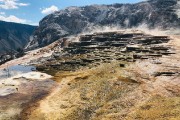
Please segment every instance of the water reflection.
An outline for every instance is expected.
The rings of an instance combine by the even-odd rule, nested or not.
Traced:
[[[19,65],[15,65],[13,66],[8,66],[4,69],[0,69],[0,80],[4,79],[5,78],[12,77],[23,73],[27,73],[33,71],[37,70],[36,69],[36,67],[35,66],[31,66]]]

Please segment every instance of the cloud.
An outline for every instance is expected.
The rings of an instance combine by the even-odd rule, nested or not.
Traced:
[[[0,15],[5,15],[5,12],[0,12]]]
[[[0,20],[8,22],[22,23],[26,23],[27,21],[27,20],[19,18],[13,15],[7,16],[0,15]]]
[[[17,2],[20,0],[0,0],[0,9],[17,9],[21,6],[27,6],[30,4],[28,3],[23,3]]]
[[[8,16],[4,13],[6,12],[0,12],[0,21],[12,22],[16,23],[27,24],[34,26],[38,26],[39,24],[40,23],[36,23],[33,21],[19,18],[14,15],[10,15]]]
[[[19,3],[18,6],[29,6],[29,3]]]
[[[51,7],[43,9],[41,12],[43,14],[48,14],[52,13],[56,11],[58,11],[58,7],[53,5]]]

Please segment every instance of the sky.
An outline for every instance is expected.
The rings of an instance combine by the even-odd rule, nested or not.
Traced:
[[[136,3],[141,1],[143,0],[0,0],[0,20],[10,22],[14,22],[18,23],[34,25],[38,25],[39,21],[44,17],[49,14],[54,12],[65,8],[71,6],[82,6],[94,4],[104,4],[123,3]]]

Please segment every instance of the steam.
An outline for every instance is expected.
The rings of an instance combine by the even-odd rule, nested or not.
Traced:
[[[151,29],[150,29],[146,23],[144,23],[142,24],[137,27],[132,28],[132,29],[141,31],[147,34],[156,35],[165,35],[167,32],[167,30],[163,30],[162,28],[158,27]]]
[[[129,19],[126,19],[124,22],[125,25],[128,29],[129,25]]]
[[[174,28],[164,29],[160,26],[155,28],[149,28],[149,25],[147,23],[143,23],[136,27],[129,28],[129,21],[128,19],[124,21],[125,27],[125,28],[120,26],[120,25],[117,24],[113,25],[102,26],[98,25],[89,24],[88,27],[85,28],[80,34],[67,37],[69,38],[68,41],[79,42],[79,36],[83,35],[96,33],[99,32],[113,32],[117,31],[127,33],[137,32],[141,32],[147,34],[158,36],[171,35],[180,35],[180,29]]]
[[[166,35],[169,30],[164,30],[158,27],[156,28],[150,29],[147,24],[144,23],[138,26],[139,27],[128,28],[124,28],[118,25],[101,26],[96,26],[98,25],[94,26],[92,26],[94,25],[90,26],[83,31],[80,35],[85,34],[92,34],[96,32],[108,32],[119,31],[130,32],[134,32],[136,31],[141,32],[145,32],[146,34],[159,35]],[[128,19],[126,22],[128,26]]]
[[[178,16],[179,19],[180,17],[180,9],[177,9],[176,13]]]
[[[126,26],[126,28],[122,27],[118,25],[110,25],[106,26],[92,25],[85,29],[84,30],[80,35],[85,34],[91,34],[97,32],[110,32],[117,31],[132,32],[138,31],[139,32],[143,32],[147,34],[156,35],[169,35],[180,34],[180,29],[174,28],[164,29],[160,27],[152,28],[150,29],[148,25],[149,24],[143,23],[139,25],[140,26],[129,28],[128,26],[128,22],[129,24],[128,20],[125,20],[125,23],[127,23]]]
[[[81,34],[91,34],[97,32],[104,32],[117,31],[122,30],[122,28],[118,25],[112,25],[104,26],[94,25],[90,24],[92,25],[88,25],[88,28],[87,26]]]
[[[176,13],[179,19],[180,17],[180,1],[178,1],[177,4],[177,8]]]

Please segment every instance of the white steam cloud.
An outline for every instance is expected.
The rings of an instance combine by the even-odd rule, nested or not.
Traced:
[[[169,35],[180,34],[180,29],[174,29],[172,28],[168,30],[165,30],[159,27],[158,27],[151,29],[150,29],[146,23],[144,23],[138,26],[139,27],[127,28],[122,28],[121,26],[117,25],[101,26],[94,25],[90,25],[85,29],[84,30],[80,35],[85,34],[91,34],[97,32],[106,32],[121,31],[131,32],[131,31],[135,32],[133,31],[139,31],[143,32],[147,34],[156,35]]]
[[[180,17],[180,1],[178,1],[177,4],[177,8],[176,13],[178,16],[179,19]]]
[[[53,5],[48,8],[43,9],[41,12],[43,14],[50,14],[56,11],[58,11],[58,7],[54,5]]]

